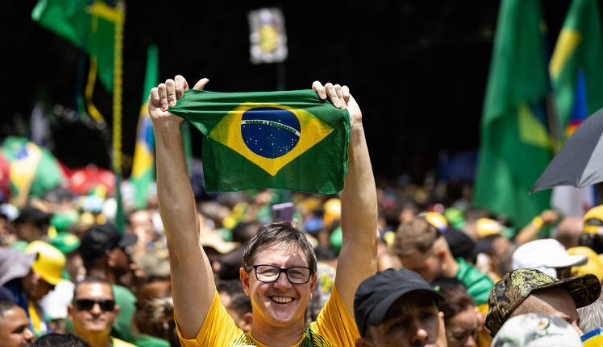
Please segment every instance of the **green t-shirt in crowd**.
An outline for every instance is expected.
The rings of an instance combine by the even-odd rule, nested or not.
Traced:
[[[140,334],[137,338],[134,344],[139,347],[170,347],[170,343],[166,340],[155,337],[148,335]]]
[[[492,280],[486,275],[470,264],[469,264],[462,258],[457,258],[456,260],[459,264],[459,268],[455,277],[464,283],[467,287],[468,294],[473,297],[477,305],[487,303],[490,292],[494,284]]]
[[[112,334],[111,335],[130,343],[135,343],[135,337],[132,331],[132,327],[131,323],[133,314],[136,308],[136,304],[137,300],[133,293],[128,289],[122,286],[116,285],[112,285],[116,304],[120,306],[120,311],[117,318],[117,322],[113,326]]]

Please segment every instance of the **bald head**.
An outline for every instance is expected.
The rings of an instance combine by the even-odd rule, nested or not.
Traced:
[[[583,229],[583,222],[582,218],[578,217],[566,217],[560,222],[558,226],[555,234],[555,238],[567,249],[579,246],[579,239]]]

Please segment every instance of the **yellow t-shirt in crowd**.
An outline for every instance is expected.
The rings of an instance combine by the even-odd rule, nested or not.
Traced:
[[[304,347],[308,346],[327,347],[353,347],[356,339],[360,337],[356,324],[342,301],[336,288],[333,287],[331,296],[321,311],[316,321],[310,324],[301,340],[291,347]],[[233,320],[222,305],[216,291],[212,305],[198,334],[195,339],[183,339],[179,328],[178,333],[182,347],[214,346],[219,347],[250,346],[269,347],[254,339],[250,332],[245,333],[235,325]]]
[[[111,338],[112,342],[112,347],[138,347],[135,345],[131,344],[119,339],[113,337]]]

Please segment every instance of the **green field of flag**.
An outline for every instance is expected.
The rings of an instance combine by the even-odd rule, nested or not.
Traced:
[[[235,191],[252,188],[267,187],[330,194],[343,190],[344,177],[347,170],[349,131],[349,112],[334,107],[330,102],[320,100],[314,90],[272,92],[236,93],[221,93],[193,90],[189,90],[169,111],[186,119],[204,134],[202,156],[206,187],[209,192]]]
[[[552,158],[552,148],[547,109],[547,98],[550,93],[545,45],[545,28],[540,5],[537,0],[502,0],[500,8],[482,118],[480,151],[474,191],[473,201],[474,207],[485,208],[499,215],[504,215],[512,221],[516,227],[521,228],[550,206],[550,191],[543,191],[530,195],[529,191]]]

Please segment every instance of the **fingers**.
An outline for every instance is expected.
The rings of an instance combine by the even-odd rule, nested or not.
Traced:
[[[181,98],[184,94],[184,91],[189,89],[189,87],[187,82],[183,76],[179,75],[178,74],[175,78],[176,90],[176,97],[177,99]]]
[[[327,96],[324,86],[318,81],[314,81],[316,82],[313,82],[312,89],[317,92],[318,95],[321,100],[325,100]]]
[[[342,88],[339,84],[334,85],[335,91],[339,100],[340,105],[342,109],[347,109],[347,104],[345,100],[344,99],[344,94]]]
[[[336,89],[334,85],[330,83],[326,83],[328,84],[325,84],[326,93],[327,93],[329,99],[334,106],[338,108],[343,108],[343,104],[342,103],[339,99]]]
[[[350,91],[348,87],[344,85],[342,88],[344,102],[345,101],[347,105],[349,101],[350,99],[350,95],[351,97]]]
[[[169,106],[171,107],[175,105],[176,103],[176,84],[174,80],[172,79],[168,79],[165,83],[166,88],[167,100]],[[164,111],[168,109],[166,107],[166,109]],[[162,108],[163,110],[163,105]]]
[[[149,106],[152,107],[156,108],[160,107],[160,99],[158,89],[158,87],[155,87],[151,89],[151,92],[149,98],[150,101]]]
[[[200,80],[194,85],[193,89],[203,90],[205,86],[209,81],[209,79],[205,78],[204,78]]]
[[[167,111],[168,107],[167,96],[167,91],[166,84],[164,83],[160,83],[157,88],[159,101],[159,105],[162,111]]]

